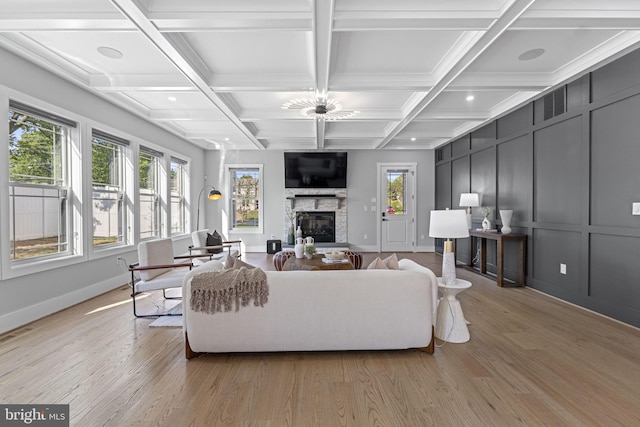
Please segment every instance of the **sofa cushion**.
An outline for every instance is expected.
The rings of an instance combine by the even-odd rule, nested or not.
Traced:
[[[206,246],[221,246],[222,244],[222,238],[217,231],[213,231],[215,232],[212,234],[207,233],[207,237]],[[209,254],[210,253],[221,253],[223,250],[223,248],[219,248],[215,249],[208,249]]]
[[[376,257],[369,265],[366,269],[382,269],[386,270],[389,269],[382,259],[380,257]]]
[[[240,260],[240,259],[235,258],[233,263],[233,267],[231,268],[238,269],[244,267],[248,269],[252,269],[256,268],[256,267],[252,265]],[[226,267],[226,262],[225,265]]]
[[[396,253],[393,253],[393,254],[383,260],[382,260],[388,269],[395,270],[399,270],[398,258],[397,257]]]

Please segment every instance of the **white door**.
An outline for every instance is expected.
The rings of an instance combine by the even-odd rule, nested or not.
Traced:
[[[416,183],[416,164],[411,162],[406,164],[380,164],[378,169],[379,193],[380,232],[381,236],[379,240],[381,252],[415,251],[415,235],[416,197],[415,193]]]

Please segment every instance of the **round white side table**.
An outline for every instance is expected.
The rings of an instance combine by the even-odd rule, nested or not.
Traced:
[[[453,343],[463,343],[469,341],[470,336],[466,321],[461,307],[460,302],[457,298],[457,294],[472,286],[471,282],[461,279],[456,279],[455,283],[450,283],[445,286],[442,282],[442,277],[437,277],[438,286],[443,295],[438,304],[436,324],[435,332],[435,336],[441,340]]]

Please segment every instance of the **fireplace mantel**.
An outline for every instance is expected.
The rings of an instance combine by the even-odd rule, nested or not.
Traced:
[[[307,195],[297,195],[286,198],[291,201],[291,208],[294,209],[296,208],[296,200],[307,200],[311,199],[315,200],[315,209],[317,209],[319,200],[338,200],[337,206],[337,210],[341,208],[341,202],[347,198],[345,197],[332,195],[312,194]]]

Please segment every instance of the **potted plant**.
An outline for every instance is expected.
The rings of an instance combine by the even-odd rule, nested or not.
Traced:
[[[305,244],[304,252],[307,259],[311,259],[316,252],[316,248],[314,244]]]
[[[482,207],[482,216],[483,214],[482,229],[486,231],[491,229],[491,222],[488,218],[492,210],[488,207]]]

